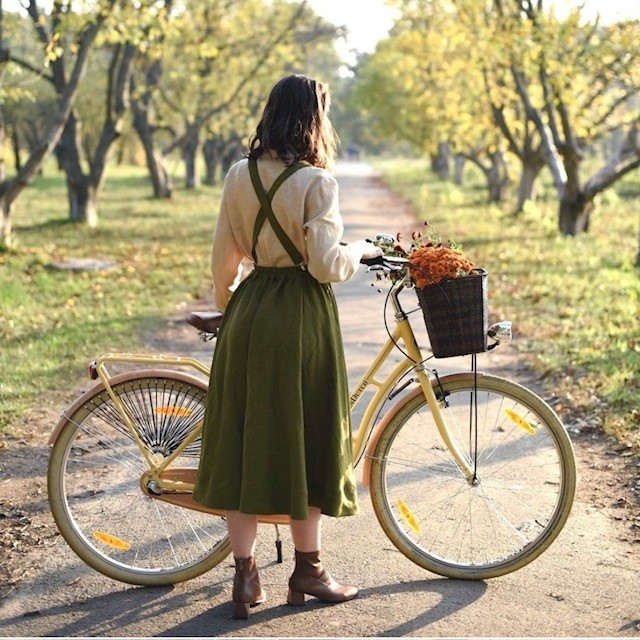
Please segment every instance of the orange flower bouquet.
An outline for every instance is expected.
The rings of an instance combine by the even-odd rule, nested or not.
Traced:
[[[431,284],[436,284],[447,278],[457,278],[469,275],[474,268],[474,264],[465,258],[461,250],[457,248],[447,247],[440,244],[436,245],[430,244],[416,248],[409,254],[411,275],[417,287],[423,288]]]
[[[416,292],[425,320],[434,357],[447,357],[479,353],[487,350],[488,310],[487,273],[484,269],[478,268],[463,255],[460,245],[450,241],[447,246],[443,245],[438,235],[434,233],[427,235],[413,232],[410,251],[405,251],[399,244],[394,247],[394,253],[405,256],[409,259],[411,276],[416,286]],[[399,234],[396,240],[402,240]]]

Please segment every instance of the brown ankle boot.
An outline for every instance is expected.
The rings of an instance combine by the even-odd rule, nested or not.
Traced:
[[[325,602],[332,603],[338,603],[347,601],[357,597],[358,589],[352,586],[344,586],[337,583],[323,567],[319,557],[320,551],[308,552],[300,552],[296,550],[295,555],[296,566],[289,580],[289,589],[287,601],[289,605],[303,605],[305,601],[305,594],[314,596]]]
[[[249,608],[265,601],[266,596],[261,586],[254,555],[247,558],[235,558],[235,574],[232,594],[232,598],[234,605],[233,619],[247,619],[249,614]]]

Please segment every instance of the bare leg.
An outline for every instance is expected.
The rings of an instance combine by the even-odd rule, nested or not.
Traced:
[[[287,602],[291,605],[304,605],[306,595],[312,595],[324,601],[333,603],[344,602],[357,596],[359,590],[355,587],[342,585],[335,581],[324,568],[320,558],[321,536],[321,511],[314,507],[309,507],[309,517],[305,520],[297,520],[291,519],[291,529],[295,547],[295,569],[289,580]]]
[[[292,519],[290,521],[291,531],[295,549],[301,552],[319,551],[321,547],[321,512],[319,508],[310,506],[308,509],[308,517],[306,520]]]
[[[266,595],[262,589],[255,560],[255,552],[257,533],[257,516],[252,514],[245,514],[238,511],[227,511],[226,516],[229,538],[235,560],[235,573],[232,594],[234,619],[248,619],[250,607],[262,602],[266,599]]]
[[[257,534],[257,516],[252,514],[247,514],[236,511],[226,511],[226,517],[227,525],[230,542],[233,554],[235,558],[248,558],[255,555],[255,551]]]

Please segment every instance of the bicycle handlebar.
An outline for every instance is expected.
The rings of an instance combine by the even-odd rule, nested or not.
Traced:
[[[387,256],[383,254],[374,258],[361,258],[360,263],[367,266],[381,266],[394,269],[396,270],[409,263],[409,259],[398,256]],[[339,245],[346,246],[348,243],[341,241]],[[373,241],[366,239],[368,243]]]
[[[384,266],[385,262],[385,256],[377,256],[373,258],[361,258],[360,263],[369,266],[379,265]]]
[[[399,256],[398,256],[384,255],[373,258],[362,258],[359,263],[369,266],[380,266],[394,271],[398,271],[409,265],[409,259]]]

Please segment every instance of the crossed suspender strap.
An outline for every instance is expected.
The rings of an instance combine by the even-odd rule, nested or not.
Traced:
[[[249,159],[248,163],[251,180],[261,206],[254,225],[252,251],[253,260],[257,265],[256,245],[260,231],[266,219],[268,219],[277,237],[295,265],[302,265],[305,260],[279,223],[272,209],[271,202],[277,190],[285,180],[298,170],[308,166],[307,163],[299,162],[286,168],[276,179],[267,194],[260,179],[256,159]]]

